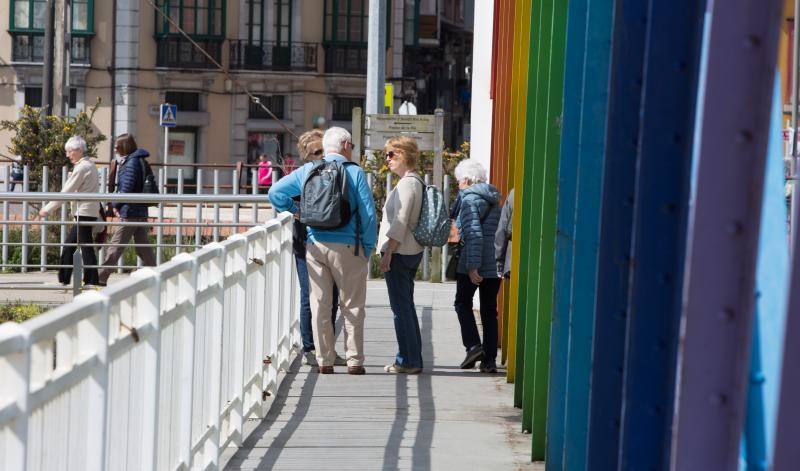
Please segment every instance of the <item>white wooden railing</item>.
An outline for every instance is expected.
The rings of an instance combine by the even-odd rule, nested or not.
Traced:
[[[0,326],[0,467],[4,470],[137,470],[218,469],[220,456],[227,447],[241,445],[244,420],[263,417],[269,407],[268,396],[275,397],[279,368],[287,368],[294,345],[299,342],[298,293],[291,246],[292,217],[287,212],[265,224],[190,254],[184,253],[156,268],[139,270],[129,278],[99,291],[81,294],[71,302],[22,324],[7,323]]]

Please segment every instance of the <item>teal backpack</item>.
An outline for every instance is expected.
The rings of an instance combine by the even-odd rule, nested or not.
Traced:
[[[417,226],[412,232],[417,242],[424,247],[440,247],[446,244],[450,234],[451,222],[446,209],[445,200],[444,196],[440,190],[432,185],[426,185],[422,179],[417,176],[413,176],[423,185],[423,194],[420,214]]]

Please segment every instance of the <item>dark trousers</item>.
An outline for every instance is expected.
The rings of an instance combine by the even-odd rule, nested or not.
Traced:
[[[390,265],[390,270],[383,275],[387,286],[390,304],[394,317],[394,324],[398,348],[398,352],[395,359],[396,364],[404,367],[423,368],[421,337],[419,323],[414,302],[414,279],[423,254],[419,253],[414,255],[393,254]]]
[[[486,356],[487,360],[495,360],[497,353],[498,322],[497,317],[497,296],[501,282],[500,278],[484,278],[480,285],[474,285],[467,274],[458,273],[456,278],[457,286],[454,305],[460,325],[463,344],[467,351],[476,346],[482,345]],[[480,309],[481,322],[483,327],[483,342],[481,342],[472,309],[473,305],[472,299],[476,289],[479,289]]]
[[[313,336],[312,320],[309,295],[309,282],[307,264],[305,258],[295,257],[298,279],[300,287],[300,323],[301,337],[303,345],[303,351],[307,352],[315,350],[315,346]],[[331,323],[335,326],[335,322],[338,306],[338,290],[335,284],[334,285],[331,319]]]
[[[88,265],[97,265],[97,258],[93,247],[82,245],[93,243],[92,230],[92,226],[82,226],[72,225],[66,239],[66,244],[81,244],[80,248],[84,267]],[[73,265],[73,255],[77,247],[69,245],[65,245],[62,249],[60,260],[60,265]],[[98,268],[83,268],[83,282],[86,284],[98,284]],[[71,284],[72,268],[60,268],[58,272],[58,279],[61,284]],[[78,216],[78,221],[97,221],[98,218],[92,217]]]

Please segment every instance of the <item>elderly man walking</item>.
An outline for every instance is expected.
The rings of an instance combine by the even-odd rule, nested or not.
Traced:
[[[309,162],[273,185],[269,192],[269,197],[276,211],[289,211],[299,216],[300,210],[292,199],[301,195],[301,206],[307,205],[303,216],[310,217],[313,209],[325,215],[328,208],[313,208],[314,201],[319,199],[319,194],[303,196],[304,186],[314,178],[321,178],[343,172],[346,204],[341,205],[348,211],[342,213],[339,227],[323,227],[309,223],[306,259],[308,270],[314,341],[316,345],[320,374],[332,374],[336,355],[331,313],[334,284],[339,288],[341,314],[344,320],[344,335],[348,373],[358,375],[365,374],[364,364],[363,339],[366,293],[367,261],[376,244],[377,234],[377,221],[372,192],[367,183],[366,175],[358,165],[351,162],[353,147],[351,134],[343,128],[331,127],[323,136],[324,157],[322,162]]]

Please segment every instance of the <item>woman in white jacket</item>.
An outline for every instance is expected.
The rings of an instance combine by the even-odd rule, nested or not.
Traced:
[[[65,150],[68,158],[74,165],[73,171],[62,187],[61,192],[70,193],[99,193],[99,175],[96,167],[89,157],[85,155],[87,149],[85,140],[79,136],[72,136],[65,145]],[[58,272],[58,280],[63,285],[69,284],[72,273],[73,255],[77,247],[80,246],[84,266],[97,266],[97,258],[93,247],[85,244],[93,244],[92,225],[73,225],[70,230],[61,253],[60,265],[68,265],[70,268],[60,268]],[[71,203],[72,216],[78,221],[98,221],[100,217],[100,206],[98,202],[79,201]],[[98,285],[98,268],[85,268],[83,278],[84,284],[91,285]],[[38,214],[43,218],[62,205],[60,201],[52,201],[43,207]]]

